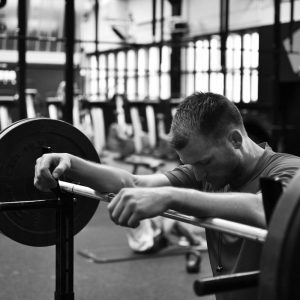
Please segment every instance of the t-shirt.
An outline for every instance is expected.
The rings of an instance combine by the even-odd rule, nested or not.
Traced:
[[[257,270],[259,269],[262,244],[256,242],[231,235],[207,229],[206,232],[210,262],[212,269],[214,275],[220,275]],[[258,162],[255,169],[243,185],[232,188],[229,185],[216,192],[227,192],[260,193],[260,184],[259,179],[263,177],[278,178],[285,187],[291,179],[300,168],[300,157],[295,156],[288,154],[275,152],[266,144],[260,146],[266,149]],[[205,182],[201,182],[197,181],[191,165],[184,165],[178,167],[171,171],[165,173],[170,182],[173,186],[181,187],[192,188],[208,192],[214,192],[209,184]],[[258,288],[251,288],[249,289],[242,289],[238,291],[232,291],[216,295],[216,300],[231,300],[235,299],[252,300],[257,299]],[[222,265],[223,269],[221,273],[217,273],[216,269],[218,265]]]

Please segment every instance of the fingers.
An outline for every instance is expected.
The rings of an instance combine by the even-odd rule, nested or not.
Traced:
[[[117,224],[123,226],[136,228],[139,225],[140,219],[136,210],[136,203],[133,198],[128,191],[129,189],[122,189],[114,198],[110,203],[108,206],[108,208],[112,221]]]
[[[57,179],[65,172],[68,167],[67,159],[64,159],[63,154],[56,154],[45,154],[41,157],[37,159],[35,167],[35,172],[34,183],[35,187],[42,191],[46,192],[56,187],[57,183]],[[52,174],[50,169],[54,167]]]
[[[66,161],[62,160],[61,160],[57,166],[53,171],[52,174],[53,178],[58,179],[63,175],[68,168],[68,165]]]

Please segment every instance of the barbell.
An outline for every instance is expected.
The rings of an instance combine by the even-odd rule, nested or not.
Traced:
[[[264,242],[267,234],[267,230],[262,229],[243,224],[238,223],[218,218],[204,218],[202,219],[180,213],[173,210],[169,210],[161,214],[161,216],[197,226],[209,229],[217,230],[226,233],[232,234],[241,237],[260,242]],[[95,199],[109,203],[110,201],[115,195],[111,193],[108,194],[104,193],[100,193],[90,188],[72,183],[67,182],[63,181],[58,181],[59,186],[62,191],[69,193],[75,196],[84,196],[91,199]]]
[[[51,147],[54,152],[67,152],[91,161],[100,163],[99,157],[91,142],[82,132],[66,122],[44,118],[19,120],[0,132],[0,231],[10,238],[22,244],[34,246],[48,246],[56,244],[55,209],[62,204],[53,192],[46,193],[39,191],[33,186],[35,160],[42,155],[45,148]],[[300,263],[297,256],[300,249],[300,174],[298,172],[281,197],[272,217],[268,230],[262,229],[217,218],[201,219],[186,215],[170,210],[162,214],[162,216],[199,226],[220,231],[264,243],[261,258],[261,269],[251,273],[237,274],[195,282],[195,289],[196,293],[207,284],[215,287],[226,282],[228,288],[234,288],[232,284],[246,280],[245,286],[258,285],[261,299],[266,298],[277,300],[290,299],[299,299],[300,289],[297,279],[300,278]],[[74,222],[73,235],[77,234],[90,220],[98,207],[99,199],[108,203],[113,195],[101,193],[89,188],[73,183],[69,178],[63,178],[58,182],[62,192],[76,198],[74,209]]]

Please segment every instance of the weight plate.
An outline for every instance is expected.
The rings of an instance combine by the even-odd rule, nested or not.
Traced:
[[[293,179],[281,197],[272,216],[265,244],[264,245],[261,257],[261,274],[259,288],[260,286],[260,300],[268,299],[277,300],[300,300],[300,287],[299,283],[300,275],[300,261],[298,258],[300,251],[300,172],[298,172]]]
[[[52,199],[56,197],[52,192],[46,193],[40,191],[35,188],[33,184],[35,160],[43,154],[43,147],[51,147],[53,152],[67,152],[91,161],[100,162],[99,157],[91,142],[82,132],[66,122],[45,118],[35,118],[33,119],[25,119],[14,123],[3,130],[0,134],[0,202],[5,202],[44,199]],[[56,236],[55,229],[55,209],[44,209],[7,211],[0,212],[0,231],[7,236],[12,239],[23,244],[33,246],[47,246],[54,245]],[[76,234],[89,222],[96,210],[99,202],[93,199],[86,199],[83,197],[77,197],[77,201],[74,209],[74,234]]]

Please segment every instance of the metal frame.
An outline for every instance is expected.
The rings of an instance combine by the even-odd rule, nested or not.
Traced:
[[[73,219],[73,198],[66,194],[59,199],[47,199],[27,201],[9,202],[4,202],[0,203],[0,212],[7,211],[16,210],[49,208],[56,209],[56,274],[55,287],[54,300],[74,300],[73,280],[74,274],[74,256]]]

